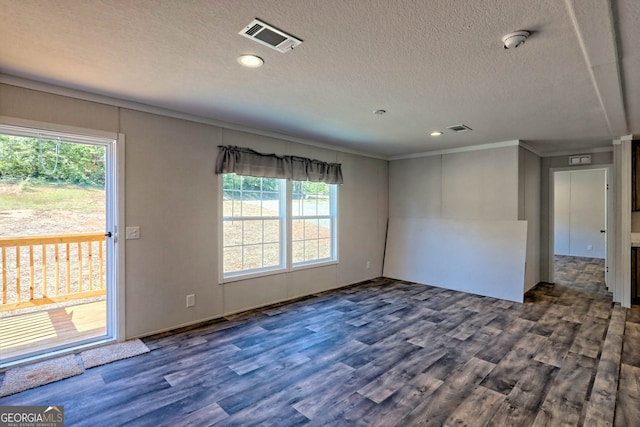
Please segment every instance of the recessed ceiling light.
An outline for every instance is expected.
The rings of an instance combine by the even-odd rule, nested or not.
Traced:
[[[261,67],[264,63],[264,61],[259,57],[254,55],[244,54],[246,55],[242,55],[237,58],[238,63],[243,66],[249,68],[256,68]]]
[[[439,131],[434,131],[429,134],[432,136],[439,136],[443,134],[443,132]]]
[[[374,114],[379,115],[383,115],[387,113],[387,111],[383,109],[379,109],[374,111]]]

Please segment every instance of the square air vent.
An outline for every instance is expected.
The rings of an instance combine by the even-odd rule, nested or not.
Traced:
[[[258,19],[255,19],[238,33],[241,35],[280,52],[285,53],[291,50],[301,44],[303,41],[274,27]]]
[[[462,125],[456,125],[450,126],[447,128],[455,132],[465,132],[473,130],[469,127],[461,124]]]

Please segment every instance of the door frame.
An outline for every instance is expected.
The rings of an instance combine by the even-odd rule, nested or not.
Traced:
[[[107,336],[111,337],[111,341],[121,342],[126,339],[125,322],[125,243],[120,241],[120,229],[124,230],[125,206],[124,202],[125,184],[125,135],[119,132],[109,146],[111,160],[107,166],[111,173],[111,180],[109,180],[108,187],[113,205],[111,209],[111,216],[108,215],[107,228],[114,234],[111,240],[112,248],[112,265],[109,271],[113,276],[111,280],[112,284],[112,293],[111,298],[107,298],[107,308],[112,320],[108,324]]]
[[[13,127],[24,130],[28,135],[28,131],[58,133],[72,136],[70,142],[81,142],[84,136],[87,141],[94,140],[105,147],[107,161],[105,167],[106,178],[105,193],[107,198],[106,209],[106,220],[105,229],[112,232],[113,237],[107,240],[107,259],[112,262],[107,264],[107,319],[106,336],[101,339],[81,340],[72,345],[60,349],[54,348],[46,352],[36,354],[15,360],[10,360],[2,364],[3,369],[9,367],[74,353],[83,350],[125,340],[126,336],[125,325],[125,247],[124,242],[120,242],[120,230],[124,224],[125,210],[125,134],[22,119],[4,116],[0,116],[0,128],[9,129]],[[79,140],[73,141],[73,135],[77,135]]]
[[[549,241],[548,251],[549,257],[549,276],[551,284],[555,282],[555,271],[554,267],[555,263],[555,173],[559,172],[585,170],[605,170],[606,179],[605,202],[606,229],[605,242],[605,284],[610,291],[613,291],[613,281],[615,266],[615,252],[614,248],[615,226],[616,222],[615,217],[615,182],[612,164],[601,164],[599,165],[571,166],[550,168],[549,171]]]

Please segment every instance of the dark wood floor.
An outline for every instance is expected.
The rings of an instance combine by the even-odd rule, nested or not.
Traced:
[[[462,425],[472,426],[603,425],[598,422],[615,412],[617,425],[638,426],[640,354],[640,315],[615,307],[602,284],[602,265],[596,261],[560,258],[556,285],[535,286],[522,304],[388,279],[376,280],[192,328],[145,339],[152,352],[89,370],[82,375],[1,399],[0,405],[64,405],[66,425],[290,426],[303,425],[421,426]],[[619,357],[623,347],[620,375],[621,397],[616,411],[617,366],[602,370],[608,359]]]
[[[633,426],[640,426],[640,307],[635,307],[627,312],[621,359],[618,398],[618,404],[616,408],[615,425],[620,427]]]

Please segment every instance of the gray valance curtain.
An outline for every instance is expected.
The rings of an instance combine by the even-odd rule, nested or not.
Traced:
[[[219,150],[216,167],[216,174],[227,173],[259,177],[280,178],[304,181],[323,182],[329,184],[342,184],[343,180],[341,168],[341,164],[324,162],[317,160],[294,156],[280,156],[273,154],[265,154],[257,152],[251,149],[234,146],[218,146]]]

